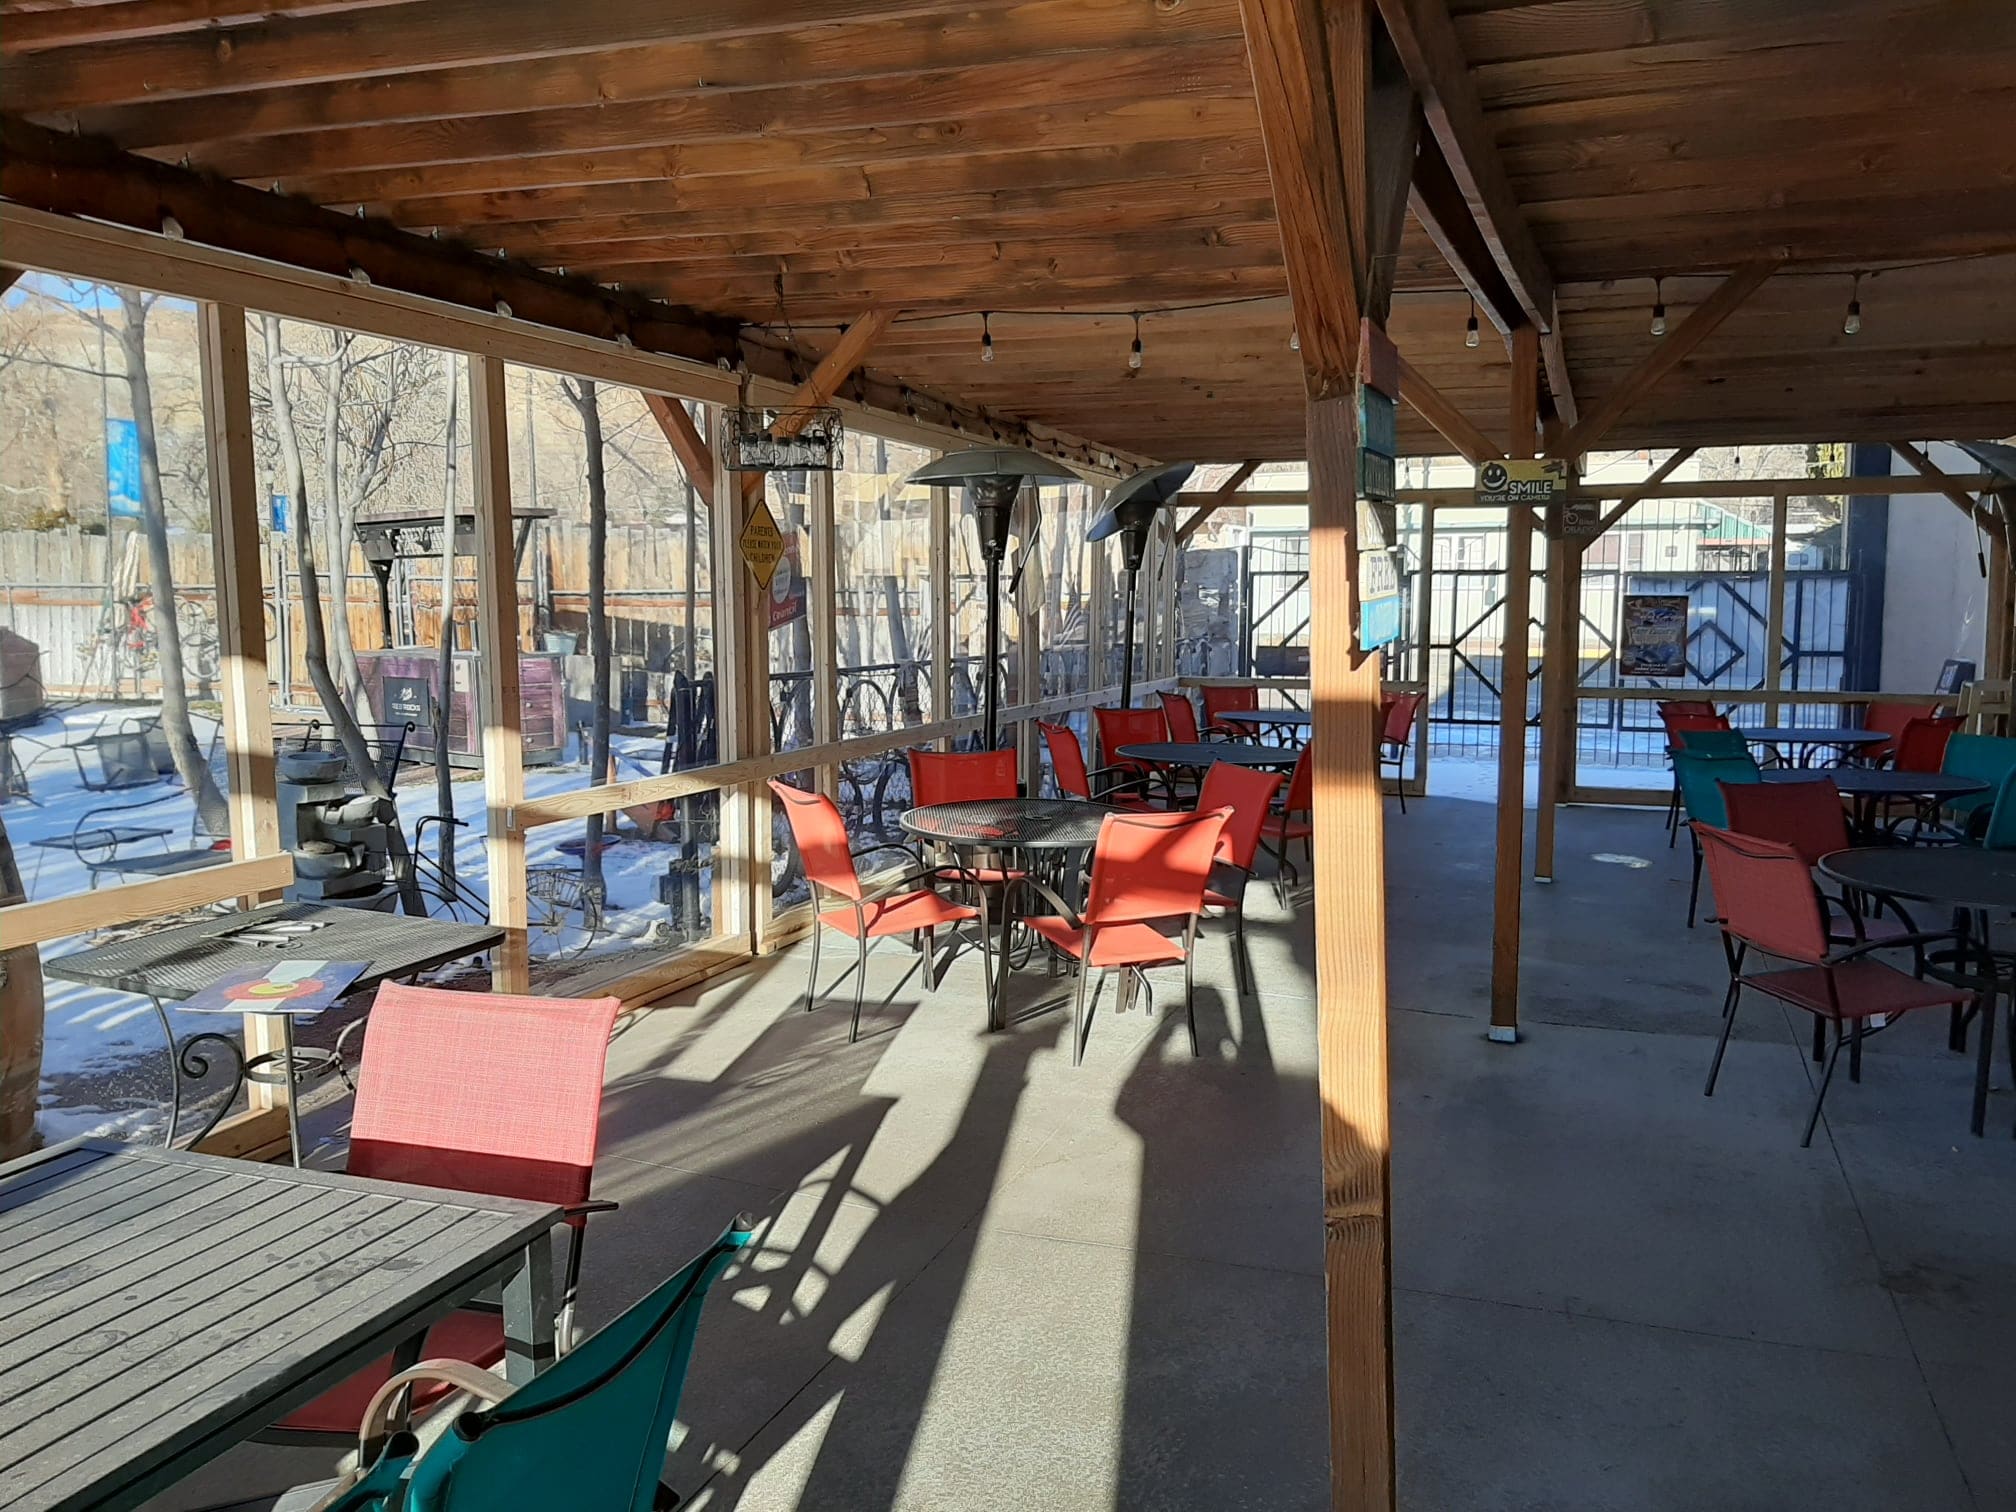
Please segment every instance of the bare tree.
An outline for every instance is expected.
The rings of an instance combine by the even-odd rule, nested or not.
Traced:
[[[562,378],[563,389],[574,406],[583,429],[589,534],[588,553],[588,614],[591,662],[591,719],[589,765],[593,780],[601,780],[610,762],[612,653],[607,614],[606,557],[608,514],[608,494],[601,415],[597,387],[593,380]],[[591,884],[602,881],[601,853],[604,819],[599,811],[586,819],[583,876]]]
[[[305,633],[307,670],[318,697],[362,788],[392,811],[387,831],[388,845],[402,902],[409,914],[421,915],[426,911],[387,784],[351,711],[345,704],[330,668],[327,636],[322,615],[321,583],[310,516],[306,475],[288,387],[279,319],[270,315],[262,317],[266,363],[274,425],[287,491],[301,511],[301,527],[295,531]]]

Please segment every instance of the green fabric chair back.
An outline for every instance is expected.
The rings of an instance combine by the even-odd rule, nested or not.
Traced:
[[[1985,792],[1947,801],[1944,807],[1950,812],[1964,816],[1994,803],[2003,780],[2016,766],[2016,738],[1957,733],[1948,739],[1941,771],[1950,774],[1975,778],[1989,784]]]
[[[1728,829],[1727,809],[1717,783],[1755,783],[1763,781],[1757,763],[1746,753],[1732,756],[1706,755],[1687,749],[1673,753],[1673,764],[1682,799],[1688,818],[1718,829]]]
[[[1991,850],[2016,850],[2016,767],[2012,767],[2002,780],[1993,797],[1992,807],[1981,842],[1984,848]]]
[[[711,1247],[638,1303],[497,1405],[464,1414],[412,1463],[402,1512],[490,1512],[503,1507],[593,1508],[616,1512],[651,1512],[705,1295],[714,1281],[754,1236],[751,1221],[740,1217]]]
[[[1740,730],[1702,729],[1683,729],[1675,732],[1674,743],[1676,747],[1689,753],[1717,757],[1740,757],[1748,759],[1750,755],[1748,742]]]

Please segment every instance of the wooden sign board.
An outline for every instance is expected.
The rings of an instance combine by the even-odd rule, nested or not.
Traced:
[[[1566,460],[1556,458],[1540,460],[1496,459],[1482,464],[1477,470],[1474,501],[1480,506],[1511,506],[1544,507],[1550,505],[1559,491],[1565,489]]]
[[[783,536],[765,501],[758,499],[739,536],[739,550],[759,586],[768,586],[785,551]]]

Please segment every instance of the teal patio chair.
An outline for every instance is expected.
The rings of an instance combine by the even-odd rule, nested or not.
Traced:
[[[1703,852],[1691,826],[1698,823],[1720,831],[1729,828],[1727,808],[1718,784],[1757,783],[1763,781],[1759,766],[1746,751],[1728,755],[1707,754],[1689,747],[1672,752],[1675,777],[1689,826],[1692,861],[1687,927],[1694,928],[1703,864]]]
[[[1987,850],[2016,850],[2016,767],[2012,767],[2004,776],[1992,796],[1992,803],[1980,843]]]
[[[299,1487],[276,1505],[275,1512],[485,1512],[507,1507],[592,1508],[608,1512],[645,1512],[677,1506],[677,1498],[659,1480],[705,1296],[728,1265],[753,1239],[753,1220],[741,1215],[713,1245],[623,1314],[516,1390],[501,1378],[460,1361],[423,1362],[390,1378],[373,1399],[360,1428],[360,1462],[368,1467],[353,1483]],[[486,1403],[459,1415],[424,1449],[411,1432],[386,1433],[398,1397],[413,1382],[442,1380]]]
[[[2003,780],[2016,768],[2016,738],[1957,733],[1948,739],[1940,769],[1945,773],[1978,779],[1988,785],[1985,792],[1947,801],[1942,807],[1962,834],[1970,832],[1983,822],[1995,802]]]

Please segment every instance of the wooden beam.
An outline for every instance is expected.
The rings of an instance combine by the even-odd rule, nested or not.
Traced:
[[[1535,881],[1550,883],[1554,880],[1558,807],[1571,784],[1580,657],[1581,541],[1558,537],[1548,540],[1543,635],[1540,773],[1535,829],[1533,872]]]
[[[1490,1039],[1506,1043],[1517,1041],[1523,865],[1527,708],[1529,684],[1528,634],[1530,618],[1532,517],[1529,509],[1519,507],[1508,510],[1503,627],[1500,646],[1499,689],[1501,708],[1497,806]],[[1513,458],[1532,457],[1538,441],[1539,336],[1533,326],[1520,326],[1512,336],[1512,378],[1508,423]]]
[[[1966,491],[1957,481],[1934,463],[1927,454],[1909,442],[1891,441],[1890,448],[1916,472],[1933,482],[1935,490],[1950,500],[1983,532],[1992,535],[2000,534],[2004,523],[1996,513],[1986,508]]]
[[[1776,261],[1761,260],[1738,267],[1620,383],[1571,430],[1563,444],[1563,455],[1578,456],[1591,452],[1633,406],[1643,399],[1732,315],[1779,266]]]
[[[1534,240],[1502,162],[1444,0],[1377,0],[1380,13],[1422,101],[1426,119],[1482,235],[1527,320],[1538,330],[1547,330],[1554,317],[1554,280]]]
[[[1565,426],[1571,429],[1579,422],[1580,414],[1568,367],[1559,311],[1559,300],[1557,291],[1553,316],[1542,333],[1541,350],[1549,391],[1553,398],[1555,416]]]
[[[1368,79],[1363,110],[1365,205],[1362,213],[1369,267],[1359,297],[1364,314],[1383,329],[1389,316],[1422,124],[1420,103],[1390,37],[1367,6],[1337,6],[1332,14],[1359,17],[1370,34]],[[1332,39],[1335,47],[1340,32],[1333,26]]]
[[[77,936],[115,924],[135,922],[252,894],[284,888],[294,880],[292,857],[284,853],[105,888],[83,894],[0,908],[0,938],[8,949]]]
[[[93,139],[67,137],[12,118],[0,117],[0,195],[17,203],[159,233],[171,219],[183,238],[341,277],[362,276],[374,285],[487,312],[505,304],[519,319],[610,340],[625,335],[636,347],[712,363],[736,357],[736,324],[512,261],[483,255],[473,247],[413,235],[381,220],[344,216],[311,204],[126,154]]]
[[[8,266],[0,266],[0,296],[4,296],[23,275],[26,270],[21,268]]]
[[[1408,206],[1452,271],[1475,300],[1481,312],[1500,333],[1507,335],[1527,318],[1478,226],[1438,142],[1427,132],[1419,140]]]
[[[1348,224],[1346,182],[1367,183],[1365,130],[1372,0],[1331,0],[1329,25],[1315,0],[1240,0],[1308,395],[1305,452],[1309,469],[1313,827],[1319,1098],[1321,1102],[1332,1506],[1363,1512],[1395,1506],[1389,1163],[1390,1133],[1382,791],[1375,760],[1381,687],[1378,658],[1354,652],[1353,570],[1359,545],[1355,383],[1362,289],[1370,286],[1366,227]],[[1366,39],[1363,45],[1336,46],[1335,37]]]
[[[406,0],[271,0],[263,4],[256,0],[114,0],[110,3],[26,11],[10,8],[5,27],[0,29],[0,53],[11,55],[75,45],[102,45],[113,42],[192,30],[214,35],[211,29],[335,12],[352,12],[376,6],[410,3]]]
[[[1305,380],[1312,401],[1352,392],[1361,309],[1357,293],[1362,261],[1353,257],[1353,232],[1348,220],[1342,130],[1348,124],[1355,136],[1362,128],[1361,101],[1353,99],[1348,123],[1341,116],[1324,35],[1324,19],[1315,0],[1241,0],[1240,6],[1259,109]]]
[[[1764,724],[1775,727],[1780,721],[1780,706],[1775,696],[1782,686],[1789,508],[1787,495],[1782,492],[1774,494],[1768,568],[1765,683],[1766,692],[1773,696],[1766,701]]]
[[[1695,455],[1695,447],[1684,447],[1676,450],[1641,483],[1625,493],[1616,505],[1602,516],[1594,538],[1599,538],[1606,533],[1638,503],[1658,489],[1673,472]]]
[[[1231,502],[1241,486],[1261,465],[1257,460],[1242,461],[1231,475],[1176,529],[1175,547],[1180,551],[1214,513]]]
[[[1446,396],[1434,387],[1403,355],[1400,359],[1401,397],[1460,453],[1474,465],[1506,456],[1504,449],[1493,442]]]
[[[691,418],[682,400],[647,392],[644,396],[647,408],[659,425],[697,495],[710,510],[714,507],[715,460],[711,447]]]
[[[867,311],[849,325],[804,382],[798,386],[771,432],[781,437],[796,435],[810,420],[807,411],[829,404],[900,312],[888,308]],[[745,510],[763,495],[765,474],[747,473],[740,475]]]

